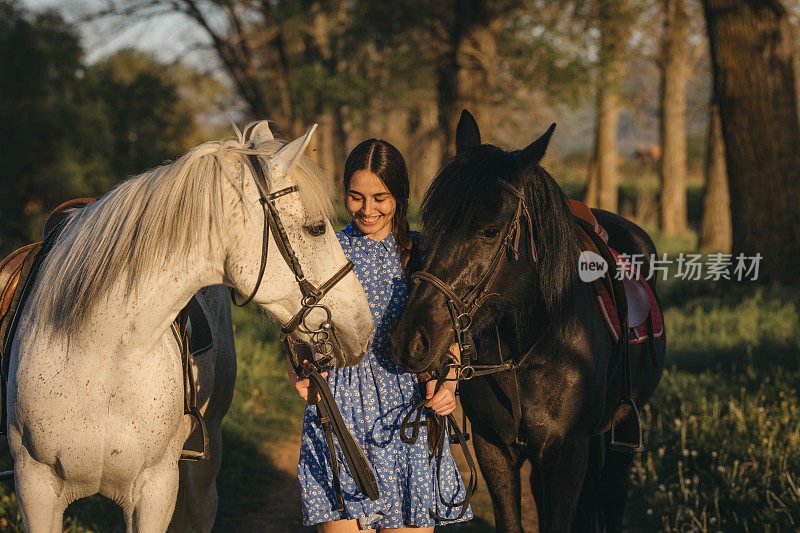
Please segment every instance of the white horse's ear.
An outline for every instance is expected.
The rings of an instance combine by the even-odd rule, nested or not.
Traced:
[[[269,127],[269,123],[266,119],[255,124],[250,132],[249,138],[256,144],[259,144],[265,141],[270,140],[274,140],[274,137]]]
[[[307,132],[304,136],[300,137],[285,145],[266,161],[270,177],[282,177],[290,173],[295,164],[303,154],[309,143],[318,125],[315,123]]]

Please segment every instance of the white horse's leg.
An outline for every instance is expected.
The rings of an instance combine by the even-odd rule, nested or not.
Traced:
[[[52,468],[36,461],[25,452],[25,456],[19,458],[15,465],[15,483],[16,493],[24,530],[29,533],[60,533],[63,528],[63,514],[67,504],[59,497],[58,488],[62,486],[63,481],[57,478]]]
[[[126,520],[128,524],[128,531],[138,533],[163,533],[167,528],[171,519],[177,496],[179,478],[177,465],[174,459],[170,460],[166,460],[142,473],[142,482],[138,489],[138,497],[135,501],[131,515]]]

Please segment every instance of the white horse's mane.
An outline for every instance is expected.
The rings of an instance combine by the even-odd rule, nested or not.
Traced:
[[[42,265],[33,299],[39,315],[37,324],[49,326],[56,333],[69,334],[84,323],[90,312],[108,292],[113,284],[124,275],[127,291],[135,294],[145,272],[162,262],[168,254],[185,261],[194,248],[219,246],[223,216],[222,185],[226,179],[243,199],[243,181],[252,179],[247,156],[253,154],[262,157],[272,156],[286,141],[266,140],[253,147],[248,146],[249,141],[237,130],[238,138],[205,143],[190,150],[176,161],[153,169],[122,182],[96,202],[69,215],[60,236]],[[322,168],[303,156],[292,172],[310,223],[333,215],[332,184]]]

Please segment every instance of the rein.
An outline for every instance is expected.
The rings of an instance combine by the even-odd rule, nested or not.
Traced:
[[[372,500],[377,500],[379,496],[378,485],[368,461],[344,422],[326,381],[321,375],[323,368],[331,362],[336,354],[343,351],[336,334],[330,309],[319,301],[355,267],[349,260],[323,284],[317,287],[307,279],[292,247],[274,202],[278,198],[299,191],[298,186],[294,185],[270,193],[267,188],[267,182],[260,162],[255,155],[249,155],[248,159],[253,171],[264,214],[261,260],[256,284],[250,295],[242,303],[237,303],[232,289],[231,294],[234,305],[242,307],[253,300],[261,284],[266,265],[269,241],[268,236],[271,230],[281,256],[292,271],[302,295],[301,308],[281,329],[280,341],[287,347],[287,357],[298,377],[311,380],[322,398],[317,405],[319,420],[323,428],[328,449],[332,472],[337,510],[344,512],[344,502],[340,485],[338,461],[333,439],[335,433],[347,465],[360,491]],[[296,331],[308,334],[317,352],[323,355],[320,359],[303,364],[303,358],[296,347],[299,343],[290,336]],[[325,311],[325,319],[320,325],[314,328],[308,326],[305,319],[315,308]]]

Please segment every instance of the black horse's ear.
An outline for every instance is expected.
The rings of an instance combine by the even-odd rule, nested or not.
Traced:
[[[541,137],[534,141],[527,147],[521,151],[519,157],[524,167],[539,164],[545,153],[551,137],[556,127],[556,123],[553,123]]]
[[[479,146],[481,142],[479,127],[474,117],[468,110],[463,109],[457,126],[456,135],[456,153],[458,154],[472,147]]]

